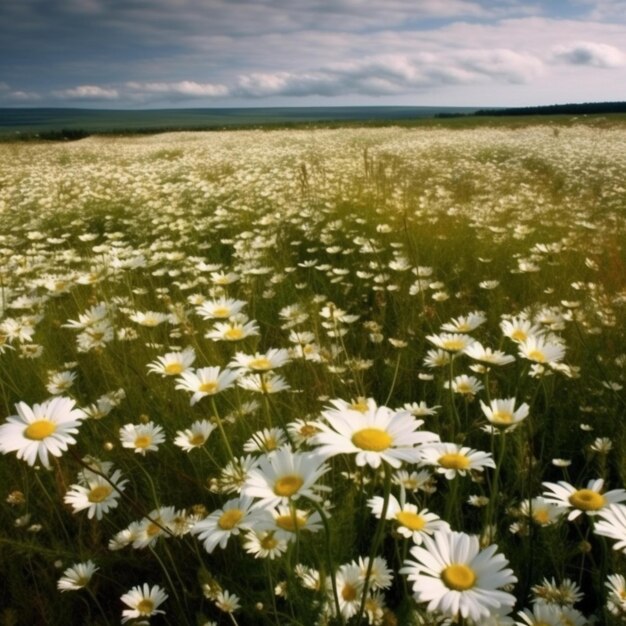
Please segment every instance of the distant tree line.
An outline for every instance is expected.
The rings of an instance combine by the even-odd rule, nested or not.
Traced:
[[[593,103],[581,103],[559,104],[542,106],[526,107],[501,108],[497,109],[482,109],[477,111],[472,115],[481,116],[518,116],[567,114],[572,115],[600,114],[615,113],[626,113],[626,102],[597,102]]]

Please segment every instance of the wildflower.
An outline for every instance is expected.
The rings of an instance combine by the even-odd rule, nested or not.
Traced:
[[[626,579],[620,574],[608,575],[605,585],[608,590],[607,603],[607,607],[610,613],[617,616],[626,616]]]
[[[604,437],[597,437],[594,441],[590,446],[591,450],[599,454],[605,455],[609,453],[613,449],[613,445],[612,441],[608,438]]]
[[[72,387],[76,379],[77,373],[70,371],[63,371],[59,372],[51,372],[46,388],[49,393],[53,395],[58,395],[63,393]]]
[[[254,374],[241,376],[237,382],[238,386],[249,391],[265,394],[271,394],[289,390],[290,386],[283,377],[272,372],[268,372],[263,374]]]
[[[394,520],[396,532],[405,538],[410,539],[417,545],[421,544],[424,535],[430,535],[437,530],[450,530],[449,524],[441,519],[435,514],[429,512],[427,508],[420,511],[416,505],[405,502],[403,497],[399,502],[394,496],[390,495],[385,519]],[[375,517],[380,519],[384,502],[383,498],[379,496],[374,496],[367,503]]]
[[[135,453],[145,456],[148,451],[158,451],[158,445],[165,441],[165,436],[161,427],[150,421],[146,424],[127,424],[120,428],[119,433],[120,440],[124,448],[134,449]]]
[[[436,472],[443,474],[447,480],[453,479],[458,475],[465,476],[468,471],[477,471],[482,472],[485,467],[495,468],[495,463],[491,454],[475,450],[452,443],[440,443],[429,446],[425,446],[421,448],[420,453],[421,464],[434,466]]]
[[[499,610],[512,608],[516,601],[515,596],[497,589],[512,584],[517,581],[504,556],[496,553],[498,545],[492,544],[480,552],[478,537],[456,532],[436,532],[432,537],[424,536],[424,547],[416,546],[409,551],[415,560],[406,560],[400,572],[408,575],[408,580],[413,582],[413,593],[417,602],[428,602],[428,611],[438,611],[451,618],[462,616],[480,624],[482,619]]]
[[[367,411],[355,418],[355,411],[327,410],[321,413],[328,423],[320,423],[321,432],[312,438],[311,444],[319,446],[317,453],[327,458],[341,453],[356,454],[356,465],[361,466],[368,465],[373,468],[378,468],[383,460],[395,468],[399,468],[402,462],[416,463],[420,457],[417,445],[439,441],[439,437],[431,432],[417,430],[424,423],[414,418],[408,411],[395,412],[384,406],[376,407],[372,404]]]
[[[117,470],[107,477],[91,472],[85,472],[84,484],[73,484],[64,497],[64,502],[72,506],[74,513],[87,509],[87,517],[91,519],[95,516],[96,520],[101,520],[106,513],[118,506],[118,501],[128,481],[121,479],[121,472]]]
[[[277,539],[284,540],[288,542],[294,540],[297,534],[304,531],[315,532],[321,528],[321,517],[318,511],[313,512],[297,508],[292,508],[288,506],[280,505],[276,508],[263,510],[263,516],[255,526],[255,531],[271,531]]]
[[[161,507],[152,511],[135,525],[133,527],[133,537],[132,546],[136,549],[142,549],[154,545],[161,536],[169,536],[173,534],[171,527],[178,515],[174,506],[169,506],[165,507]]]
[[[409,472],[405,470],[401,470],[394,472],[392,479],[393,483],[399,485],[404,489],[408,491],[423,491],[430,494],[436,491],[433,474],[427,470],[422,470]]]
[[[620,550],[626,555],[626,506],[619,504],[610,504],[605,508],[601,509],[598,514],[600,520],[595,523],[593,529],[595,534],[608,537],[618,542],[613,545],[613,550]]]
[[[452,333],[466,333],[470,332],[486,322],[486,316],[484,312],[480,311],[473,311],[466,316],[462,316],[453,319],[449,322],[442,325],[440,329]]]
[[[449,364],[451,360],[451,354],[442,349],[438,349],[436,350],[431,350],[427,351],[426,357],[424,359],[424,366],[431,368],[436,368],[443,367]]]
[[[526,340],[530,337],[536,337],[542,334],[542,331],[540,327],[535,325],[525,317],[515,317],[509,320],[503,320],[500,325],[503,335],[518,343],[520,343]]]
[[[252,356],[238,351],[229,365],[229,367],[246,369],[252,372],[264,372],[281,367],[289,362],[289,354],[287,350],[283,349],[271,349],[264,353],[256,353]]]
[[[321,499],[315,492],[321,488],[316,484],[320,477],[330,469],[319,455],[302,452],[293,452],[285,446],[269,455],[261,457],[257,467],[251,469],[241,491],[242,495],[260,499],[255,506],[263,508],[272,508],[280,504],[287,505],[290,501],[294,501],[301,497],[317,500]]]
[[[57,588],[62,592],[73,590],[78,590],[84,588],[89,582],[94,574],[99,568],[90,560],[86,562],[74,564],[63,572],[63,576],[57,581]]]
[[[129,317],[129,319],[142,326],[147,327],[155,327],[169,320],[169,314],[151,311],[144,312],[138,311],[133,313]]]
[[[274,531],[252,531],[245,536],[244,547],[247,553],[251,554],[256,558],[268,558],[271,560],[280,556],[287,550],[288,542],[283,538],[278,537]]]
[[[609,505],[626,501],[626,491],[622,489],[611,490],[602,495],[601,491],[604,485],[604,479],[589,480],[586,488],[579,489],[562,480],[557,483],[546,482],[542,483],[549,491],[543,493],[544,499],[569,509],[568,520],[572,521],[584,512],[588,515],[593,516]]]
[[[436,347],[449,353],[459,353],[463,351],[474,342],[473,338],[466,334],[460,333],[443,333],[439,335],[430,335],[426,336],[426,339],[436,346]]]
[[[474,376],[462,375],[454,377],[453,381],[445,381],[444,387],[448,389],[451,388],[454,393],[457,393],[471,399],[480,391],[484,389],[484,385]]]
[[[558,585],[553,577],[551,581],[544,577],[540,584],[532,587],[534,598],[533,602],[547,604],[557,605],[561,607],[572,606],[583,598],[583,596],[578,585],[570,579],[566,578]]]
[[[72,435],[78,433],[78,427],[86,415],[81,409],[77,409],[73,400],[58,396],[39,404],[34,404],[32,408],[23,402],[18,402],[15,406],[18,415],[7,417],[7,423],[0,425],[0,451],[4,454],[11,452],[17,452],[17,458],[25,460],[30,466],[34,466],[38,457],[43,467],[50,468],[49,454],[58,457],[72,444],[77,443]]]
[[[441,406],[437,405],[431,407],[427,406],[426,402],[420,401],[419,403],[415,402],[411,403],[405,403],[402,408],[402,410],[408,411],[415,417],[420,417],[431,416],[436,415]]]
[[[181,376],[177,380],[176,389],[192,392],[192,396],[190,400],[191,407],[204,397],[216,395],[222,391],[233,386],[238,377],[238,373],[229,369],[220,370],[220,367],[204,367],[194,371],[190,370],[182,372]]]
[[[222,297],[218,299],[205,301],[196,308],[197,313],[205,319],[228,319],[238,315],[246,304],[244,301]]]
[[[205,334],[205,338],[217,341],[225,341],[232,342],[242,340],[250,336],[255,336],[259,334],[259,329],[258,324],[254,321],[241,321],[233,319],[228,322],[219,322],[215,324],[214,328]]]
[[[339,605],[339,609],[344,619],[349,619],[358,613],[360,607],[363,588],[363,581],[360,568],[356,563],[342,565],[335,574],[335,578],[338,595]],[[331,580],[327,581],[329,595],[332,593]],[[332,609],[334,612],[334,604],[331,604]]]
[[[490,423],[495,426],[502,427],[508,427],[516,425],[528,416],[529,411],[529,407],[526,403],[522,403],[516,410],[515,407],[516,398],[508,398],[504,399],[492,399],[488,406],[480,400],[481,409]]]
[[[490,348],[484,347],[480,342],[476,341],[465,348],[464,353],[468,356],[473,359],[490,365],[501,366],[509,364],[515,361],[515,357],[507,354],[499,350],[493,350]]]
[[[177,431],[174,441],[175,445],[181,448],[187,453],[194,449],[202,447],[207,441],[210,435],[217,426],[207,420],[200,420],[192,423],[191,426],[183,431]]]
[[[536,524],[540,526],[547,526],[557,522],[567,510],[567,508],[541,497],[537,497],[530,500],[523,500],[520,506],[520,511],[522,515],[531,519]]]
[[[515,622],[516,626],[563,626],[561,619],[561,612],[558,606],[547,604],[534,604],[532,612],[526,608],[516,614],[523,620]]]
[[[520,342],[518,351],[521,357],[539,364],[551,364],[559,361],[565,356],[565,348],[559,343],[549,341],[540,336],[529,336],[527,339]]]
[[[287,443],[284,431],[278,428],[265,428],[253,434],[244,444],[243,449],[247,452],[263,452],[268,453],[282,446]]]
[[[134,619],[151,616],[160,613],[162,614],[166,612],[157,608],[167,600],[168,596],[162,588],[156,585],[151,587],[145,582],[142,586],[135,586],[128,592],[121,596],[121,601],[130,608],[122,610],[122,624],[132,619]]]
[[[194,349],[190,347],[182,351],[171,352],[159,357],[148,365],[148,369],[150,373],[157,373],[164,377],[178,375],[189,369],[193,363],[196,357]]]
[[[196,534],[203,543],[206,552],[210,554],[218,546],[224,550],[230,537],[239,535],[241,531],[249,530],[255,526],[259,519],[258,513],[251,511],[252,498],[244,496],[232,499],[225,503],[223,507],[215,511],[195,524],[191,530],[192,534]]]

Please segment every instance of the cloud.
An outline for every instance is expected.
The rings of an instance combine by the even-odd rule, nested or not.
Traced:
[[[581,41],[559,46],[553,48],[552,53],[555,61],[573,65],[598,67],[599,68],[614,68],[626,65],[626,56],[622,51],[615,47],[610,45],[598,43]]]
[[[91,100],[114,100],[119,98],[119,90],[112,88],[107,88],[95,85],[81,85],[72,88],[54,91],[53,95],[58,98],[66,99]]]
[[[194,81],[185,80],[177,82],[143,82],[131,81],[125,84],[136,95],[153,95],[178,96],[195,98],[200,97],[206,97],[210,98],[228,95],[229,90],[225,85],[210,83],[201,83]]]

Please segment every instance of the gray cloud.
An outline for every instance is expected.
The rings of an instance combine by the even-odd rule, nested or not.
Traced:
[[[574,65],[589,66],[600,68],[616,68],[626,65],[626,55],[619,49],[613,46],[601,43],[587,42],[575,42],[573,43],[554,47],[552,51],[553,55],[555,61]]]
[[[54,90],[53,95],[58,98],[73,100],[93,100],[97,101],[102,100],[115,100],[119,98],[120,94],[117,89],[98,86],[96,85],[81,85],[72,88],[61,90]]]

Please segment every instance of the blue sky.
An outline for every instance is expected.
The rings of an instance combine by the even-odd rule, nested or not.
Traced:
[[[516,0],[227,0],[0,0],[0,106],[74,106],[100,108],[369,105],[524,106],[570,102],[626,100],[626,0],[588,0],[523,2]]]

